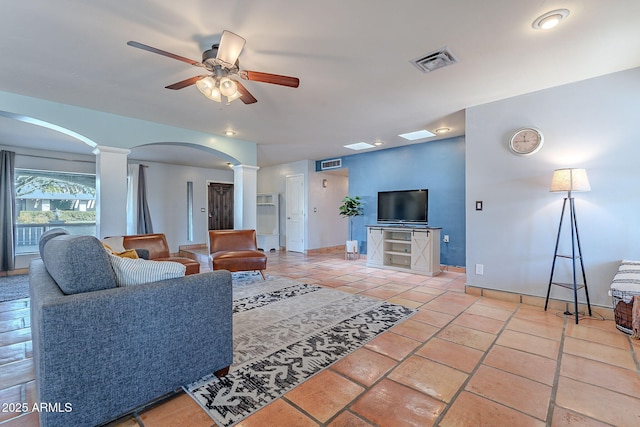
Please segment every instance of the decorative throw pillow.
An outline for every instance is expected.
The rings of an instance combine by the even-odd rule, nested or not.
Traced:
[[[122,252],[117,252],[113,250],[110,246],[103,242],[103,245],[109,254],[117,256],[123,258],[127,258],[136,259],[140,258],[138,255],[137,251],[134,249],[126,250]]]
[[[169,261],[158,261],[139,259],[124,258],[110,254],[111,263],[116,276],[116,281],[118,286],[130,286],[162,280],[185,276],[186,267],[180,263]]]
[[[124,237],[122,236],[116,236],[114,237],[109,237],[102,239],[102,243],[106,245],[110,248],[112,252],[117,253],[122,253],[128,250],[123,246],[123,241]]]

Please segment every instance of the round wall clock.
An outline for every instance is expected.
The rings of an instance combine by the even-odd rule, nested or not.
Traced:
[[[537,129],[528,127],[530,128],[523,128],[516,131],[512,136],[509,142],[509,148],[514,154],[524,156],[531,155],[537,152],[542,147],[544,139],[542,133]]]

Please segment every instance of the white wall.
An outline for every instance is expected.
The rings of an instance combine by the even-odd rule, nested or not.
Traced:
[[[466,112],[466,250],[467,279],[468,285],[545,297],[547,290],[557,231],[564,194],[548,192],[553,170],[564,167],[585,167],[593,190],[587,193],[574,193],[581,242],[590,296],[592,304],[610,306],[611,300],[606,294],[620,259],[640,259],[640,229],[638,225],[640,202],[638,195],[640,147],[640,100],[640,68],[621,72],[470,108]],[[531,157],[518,157],[509,152],[507,143],[512,132],[525,125],[540,128],[546,138],[542,149]],[[551,297],[573,301],[572,292],[553,286]],[[475,264],[484,264],[484,275],[475,275]],[[484,211],[475,211],[476,200],[484,200]],[[580,301],[584,301],[584,293],[579,291]],[[561,267],[559,271],[568,274],[568,270]]]
[[[258,170],[258,193],[280,193],[280,246],[286,246],[286,177],[291,175],[302,174],[305,178],[305,250],[343,245],[347,235],[347,222],[338,216],[339,201],[348,193],[348,181],[347,177],[315,172],[315,161],[304,160],[296,162],[262,168]],[[328,188],[322,188],[322,179],[328,179]]]
[[[132,160],[129,162],[149,165],[146,170],[148,203],[154,232],[159,233],[165,233],[171,252],[178,252],[180,245],[195,244],[206,244],[208,239],[207,187],[209,182],[234,183],[234,174],[232,170],[209,169],[150,162],[140,162]],[[187,181],[193,181],[193,214],[194,240],[189,242],[187,231]]]

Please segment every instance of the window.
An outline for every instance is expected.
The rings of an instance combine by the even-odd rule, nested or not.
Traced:
[[[95,174],[87,174],[51,171],[42,171],[22,169],[15,169],[16,204],[16,254],[34,253],[38,251],[38,245],[40,237],[44,232],[52,228],[61,227],[76,235],[96,235],[96,213],[95,209],[96,183]]]

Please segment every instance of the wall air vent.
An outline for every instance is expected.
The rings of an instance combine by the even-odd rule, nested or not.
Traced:
[[[457,63],[458,61],[456,57],[451,52],[447,47],[446,47],[430,53],[422,57],[410,61],[411,63],[424,73],[428,73],[440,68]]]
[[[342,159],[330,159],[332,160],[327,160],[321,161],[320,169],[323,170],[333,169],[342,167]]]

